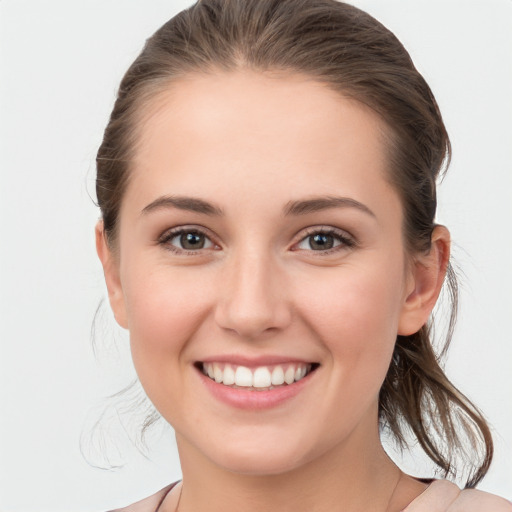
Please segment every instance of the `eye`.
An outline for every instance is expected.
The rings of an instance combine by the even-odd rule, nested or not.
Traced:
[[[318,234],[310,235],[307,237],[300,243],[298,247],[302,249],[321,250],[327,250],[333,248],[341,243],[332,235],[323,233],[316,233]]]
[[[180,228],[168,231],[159,239],[159,243],[168,249],[177,252],[193,253],[203,249],[210,249],[215,247],[215,245],[205,233],[197,229]]]
[[[355,241],[343,232],[333,229],[319,229],[317,228],[309,232],[295,247],[295,249],[319,252],[331,252],[340,249],[353,247],[355,245]]]

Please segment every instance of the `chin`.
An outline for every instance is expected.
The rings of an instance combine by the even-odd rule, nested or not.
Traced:
[[[206,454],[214,464],[228,471],[239,474],[255,476],[277,475],[289,472],[295,469],[303,464],[307,458],[300,446],[294,446],[292,443],[287,445],[284,442],[276,443],[255,442],[250,444],[244,443],[224,445],[213,450],[209,446]]]
[[[260,454],[237,454],[233,456],[225,456],[219,465],[228,471],[239,474],[251,476],[269,476],[283,474],[291,471],[298,467],[301,463],[296,458],[288,457],[277,457],[259,453]]]

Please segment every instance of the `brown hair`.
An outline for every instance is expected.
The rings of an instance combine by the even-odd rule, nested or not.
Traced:
[[[389,127],[390,180],[401,195],[404,214],[404,235],[409,253],[429,250],[436,208],[436,181],[447,166],[450,156],[450,142],[437,104],[431,90],[394,34],[365,12],[344,3],[332,0],[200,0],[165,23],[147,42],[143,50],[125,74],[97,158],[97,196],[108,242],[114,247],[120,204],[130,176],[130,161],[137,142],[138,128],[145,105],[173,81],[190,72],[205,73],[250,68],[257,71],[279,71],[305,74],[370,107],[382,117]],[[457,454],[464,457],[469,468],[466,487],[474,487],[485,475],[492,459],[493,445],[489,428],[480,412],[447,378],[438,362],[450,343],[457,307],[457,281],[450,265],[446,280],[452,305],[447,338],[438,357],[432,348],[430,324],[411,336],[398,336],[391,364],[380,392],[379,413],[382,428],[387,428],[403,447],[411,432],[444,475],[460,476],[455,466]]]

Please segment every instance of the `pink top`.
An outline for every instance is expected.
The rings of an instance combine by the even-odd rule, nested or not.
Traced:
[[[402,512],[512,512],[512,503],[502,498],[485,492],[472,489],[461,490],[454,484],[446,480],[434,480],[427,489],[405,508]],[[161,504],[167,495],[178,482],[175,482],[149,497],[131,505],[111,512],[158,512]]]

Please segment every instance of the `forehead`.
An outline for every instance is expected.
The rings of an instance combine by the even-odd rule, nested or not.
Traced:
[[[128,192],[147,202],[164,193],[197,194],[216,199],[229,192],[227,199],[254,200],[258,194],[274,197],[282,202],[286,195],[305,195],[341,193],[360,199],[375,189],[377,182],[387,188],[385,125],[378,115],[357,101],[345,97],[322,84],[302,75],[266,74],[246,70],[226,73],[189,75],[173,83],[150,102],[143,113]]]

